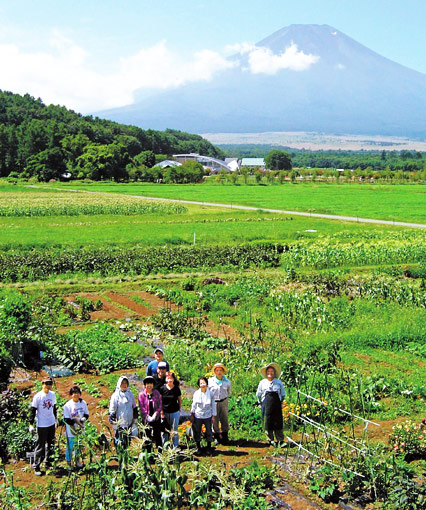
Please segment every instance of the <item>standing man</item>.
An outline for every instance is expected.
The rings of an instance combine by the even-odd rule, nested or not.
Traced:
[[[209,390],[213,395],[216,403],[217,415],[213,423],[213,427],[215,439],[223,445],[227,445],[229,441],[228,402],[228,398],[231,392],[231,383],[228,378],[224,375],[226,372],[226,367],[221,363],[216,363],[213,368],[214,376],[208,379],[208,384]],[[222,426],[220,431],[219,424]]]
[[[46,457],[46,467],[50,468],[50,459],[55,438],[55,432],[57,421],[57,413],[56,398],[55,394],[52,390],[53,380],[49,378],[42,381],[42,390],[35,395],[32,401],[31,408],[29,432],[34,432],[34,420],[37,415],[37,436],[35,452],[35,463],[34,467],[36,477],[42,474],[40,468],[41,463]]]
[[[157,373],[158,363],[162,362],[166,364],[166,371],[169,371],[169,365],[167,361],[163,361],[163,356],[164,354],[162,349],[158,347],[154,350],[154,355],[155,359],[148,364],[146,371],[147,376],[151,376],[154,377]]]
[[[158,390],[159,391],[161,387],[165,384],[166,384],[166,378],[167,366],[166,362],[162,361],[158,363],[157,368],[157,373],[153,375],[154,383],[154,389]]]

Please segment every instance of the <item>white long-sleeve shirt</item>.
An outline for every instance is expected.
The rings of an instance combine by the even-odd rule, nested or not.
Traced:
[[[275,378],[271,382],[266,378],[259,382],[256,394],[259,402],[263,402],[266,392],[277,392],[280,400],[282,402],[285,396],[285,391],[283,383],[279,379]]]
[[[206,392],[202,392],[200,388],[194,393],[192,402],[191,413],[194,413],[196,418],[204,419],[209,418],[216,415],[216,403],[213,395],[207,387]]]
[[[231,382],[225,377],[220,381],[214,376],[208,379],[208,388],[214,396],[215,401],[220,401],[225,399],[230,396],[231,388]]]

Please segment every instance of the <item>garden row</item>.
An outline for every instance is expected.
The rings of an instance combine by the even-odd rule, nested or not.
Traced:
[[[7,282],[46,279],[53,275],[68,273],[96,273],[102,276],[126,274],[146,274],[157,272],[183,271],[187,269],[216,267],[221,269],[232,267],[242,268],[251,266],[266,267],[275,267],[279,265],[280,252],[285,248],[271,244],[252,245],[210,246],[145,248],[139,247],[126,248],[106,247],[98,248],[40,249],[34,249],[30,251],[13,251],[0,253],[0,281]]]
[[[78,273],[104,276],[144,274],[163,272],[180,272],[198,269],[216,268],[223,271],[232,268],[265,267],[277,267],[281,264],[288,270],[299,267],[328,268],[351,266],[414,263],[423,263],[426,258],[426,239],[413,237],[403,240],[392,241],[383,239],[336,244],[335,239],[331,236],[315,242],[303,241],[294,242],[291,246],[265,243],[257,244],[202,246],[168,246],[153,248],[136,247],[126,248],[112,247],[92,248],[68,248],[20,250],[11,250],[0,253],[0,279],[4,282],[43,280],[55,275]]]

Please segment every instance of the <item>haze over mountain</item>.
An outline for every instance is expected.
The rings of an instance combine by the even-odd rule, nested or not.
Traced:
[[[229,68],[215,75],[210,81],[190,83],[174,89],[142,95],[135,104],[98,113],[101,117],[146,128],[159,129],[172,128],[201,133],[228,132],[309,131],[331,133],[378,134],[413,137],[426,137],[426,75],[403,66],[383,57],[332,27],[327,25],[291,25],[276,32],[254,45],[241,45],[229,59]]]

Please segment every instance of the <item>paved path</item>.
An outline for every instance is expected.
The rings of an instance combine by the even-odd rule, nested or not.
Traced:
[[[153,200],[186,204],[190,204],[225,208],[254,211],[260,210],[268,212],[286,214],[296,216],[301,216],[319,218],[331,220],[340,220],[361,223],[366,223],[390,225],[414,228],[426,229],[426,224],[422,224],[406,222],[375,219],[350,216],[333,215],[316,213],[283,210],[230,204],[226,204],[175,199],[154,197],[150,196],[130,195],[124,195],[127,196],[148,200]],[[82,192],[98,194],[105,194],[110,195],[113,193],[86,190],[55,188],[60,190],[67,191]],[[31,187],[40,187],[38,186],[32,185]]]
[[[126,195],[135,198],[175,202],[185,204],[191,204],[226,208],[242,210],[248,210],[255,211],[260,210],[273,213],[279,213],[297,216],[315,217],[320,218],[334,220],[339,220],[363,223],[383,224],[388,225],[402,226],[414,228],[421,228],[426,229],[426,224],[421,224],[415,223],[394,221],[348,216],[332,215],[316,213],[283,210],[239,205],[204,202],[172,199],[133,195]]]

